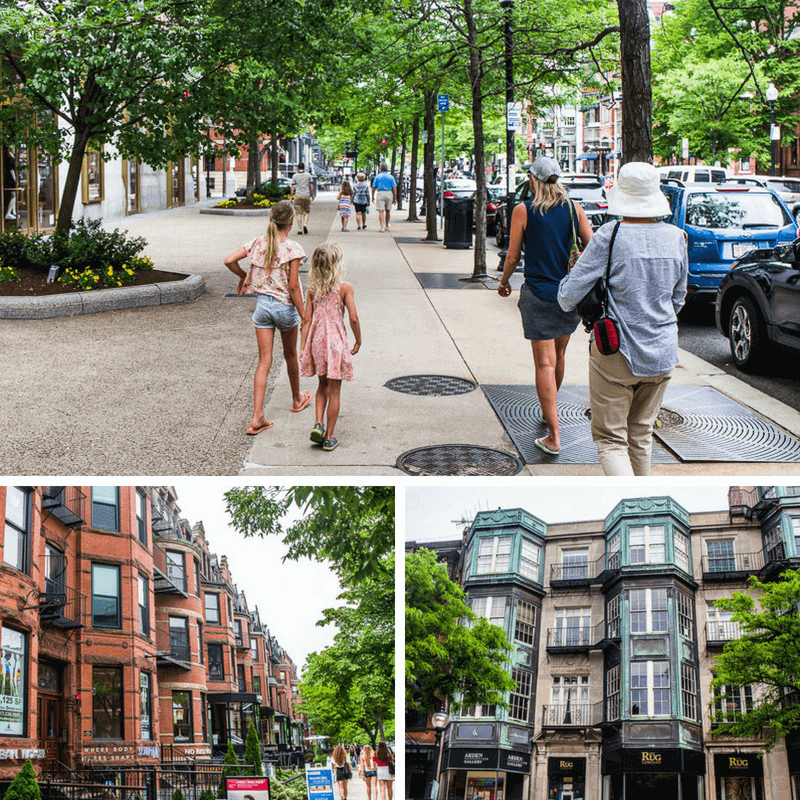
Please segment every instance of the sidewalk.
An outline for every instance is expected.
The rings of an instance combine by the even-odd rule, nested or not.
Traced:
[[[343,384],[338,449],[328,454],[308,441],[314,420],[313,405],[300,414],[291,413],[288,382],[277,342],[264,413],[276,426],[252,439],[243,435],[252,414],[252,379],[257,355],[251,320],[253,299],[235,297],[235,281],[223,264],[224,257],[264,230],[265,218],[200,215],[198,206],[131,218],[122,227],[148,240],[147,252],[159,267],[203,274],[207,292],[194,303],[47,320],[4,320],[0,326],[0,344],[7,359],[0,381],[4,412],[0,424],[2,471],[7,475],[94,475],[401,476],[396,459],[411,449],[450,444],[481,446],[517,456],[519,442],[544,432],[526,416],[534,408],[532,351],[522,335],[515,295],[505,300],[480,283],[463,288],[423,288],[416,274],[431,273],[427,285],[442,286],[472,272],[473,251],[445,249],[441,243],[423,242],[424,225],[405,222],[406,211],[394,213],[391,233],[378,233],[377,213],[368,214],[368,230],[341,233],[333,193],[322,193],[312,206],[310,235],[297,238],[309,255],[326,238],[342,245],[363,331],[363,348],[354,358],[355,381]],[[684,351],[670,390],[706,392],[713,389],[756,413],[753,440],[765,452],[776,432],[760,430],[770,421],[791,444],[800,433],[800,414]],[[653,475],[796,475],[798,462],[740,461],[723,454],[717,460],[667,459],[653,466]],[[580,397],[588,381],[587,337],[581,330],[573,336],[567,354],[562,439],[570,445],[567,422],[585,423]],[[424,375],[460,378],[477,383],[475,391],[451,396],[424,396],[399,393],[384,386],[392,378]],[[585,458],[540,460],[522,466],[521,475],[601,475],[592,443],[583,441]],[[707,431],[692,438],[711,443],[728,434]],[[301,379],[302,388],[314,392],[316,379]],[[480,464],[467,474],[489,475]],[[497,255],[487,255],[492,276]],[[497,410],[507,398],[504,422]],[[705,395],[694,403],[704,411]]]

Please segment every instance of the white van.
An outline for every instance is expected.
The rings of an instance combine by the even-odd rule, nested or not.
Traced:
[[[682,165],[676,165],[672,166],[658,167],[657,169],[662,179],[676,179],[685,183],[717,183],[723,181],[728,175],[728,171],[724,168],[700,165],[696,166]]]

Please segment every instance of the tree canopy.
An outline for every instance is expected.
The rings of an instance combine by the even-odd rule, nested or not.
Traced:
[[[725,712],[713,701],[711,711],[718,724],[711,735],[731,734],[742,737],[759,737],[767,730],[764,746],[767,751],[786,735],[800,726],[800,652],[800,571],[786,571],[776,582],[763,583],[754,576],[749,579],[749,588],[755,595],[736,591],[731,598],[716,600],[715,608],[732,612],[732,619],[740,626],[742,637],[728,642],[713,666],[717,674],[712,681],[712,689],[723,701],[731,692],[736,696],[742,686],[752,686],[754,702],[752,709],[740,709],[736,702],[736,711]]]
[[[455,709],[481,704],[495,704],[506,706],[505,693],[514,686],[507,670],[507,659],[511,648],[502,629],[475,615],[465,603],[463,590],[449,579],[445,565],[438,563],[433,552],[422,549],[405,557],[406,585],[405,699],[408,707],[427,713],[435,711],[441,702],[447,702]]]

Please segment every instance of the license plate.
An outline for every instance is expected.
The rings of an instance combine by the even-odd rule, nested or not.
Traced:
[[[738,244],[734,243],[732,246],[732,256],[734,259],[739,258],[746,254],[746,253],[756,249],[756,245],[752,243],[746,243]]]

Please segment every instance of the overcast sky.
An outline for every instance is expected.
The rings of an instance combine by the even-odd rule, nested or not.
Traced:
[[[521,507],[546,523],[604,519],[621,499],[631,497],[670,495],[689,512],[727,510],[728,484],[717,483],[709,484],[698,478],[692,484],[671,482],[667,484],[642,486],[610,486],[595,482],[591,484],[540,482],[534,485],[442,487],[416,486],[406,488],[405,521],[405,539],[418,541],[459,538],[465,525],[458,521],[471,521],[477,511]]]
[[[317,627],[316,623],[322,616],[323,609],[338,605],[339,583],[328,562],[315,562],[305,559],[298,562],[281,561],[287,550],[279,537],[245,538],[231,529],[223,495],[233,485],[226,482],[195,479],[173,483],[182,517],[192,524],[203,521],[210,550],[219,556],[226,555],[233,580],[245,594],[251,611],[258,605],[261,620],[284,648],[300,670],[310,652],[319,651],[331,643],[336,630],[333,626]]]

